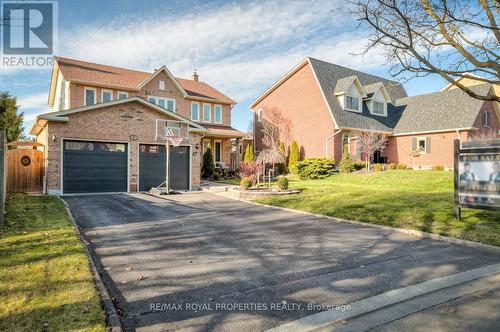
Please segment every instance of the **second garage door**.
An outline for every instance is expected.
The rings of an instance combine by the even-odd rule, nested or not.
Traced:
[[[166,147],[162,145],[157,145],[141,144],[139,150],[139,191],[148,191],[152,188],[158,186],[164,182],[166,177]],[[189,190],[189,147],[184,146],[176,147],[170,146],[170,188],[174,190]]]
[[[63,163],[63,193],[70,193],[116,192],[127,192],[127,144],[123,143],[118,143],[87,141],[74,141],[64,140]]]

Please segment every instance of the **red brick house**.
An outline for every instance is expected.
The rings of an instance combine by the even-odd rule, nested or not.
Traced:
[[[211,145],[215,161],[229,164],[231,160],[231,139],[239,139],[246,134],[231,128],[231,111],[236,102],[206,83],[200,81],[196,71],[190,79],[175,78],[165,66],[152,72],[137,71],[60,57],[55,57],[48,98],[51,111],[37,116],[29,134],[36,136],[36,140],[45,146],[46,156],[45,190],[54,194],[89,192],[130,192],[147,190],[160,184],[168,172],[173,189],[192,190],[199,186],[200,178],[201,157],[207,146]],[[178,147],[171,147],[169,152],[170,170],[166,169],[166,144],[156,140],[157,119],[169,120],[189,129],[189,139]]]
[[[266,110],[277,109],[292,122],[291,137],[298,142],[303,157],[327,157],[339,162],[342,156],[342,146],[348,144],[351,156],[355,160],[362,159],[361,150],[356,139],[362,131],[375,131],[389,136],[388,146],[374,155],[374,162],[401,163],[425,169],[439,164],[450,169],[453,165],[452,154],[453,139],[467,140],[476,135],[487,132],[498,137],[500,126],[500,112],[497,104],[473,99],[458,89],[447,88],[442,91],[408,98],[406,91],[400,83],[309,57],[301,62],[265,91],[250,105],[255,121],[266,117]],[[471,88],[481,93],[496,93],[492,84],[475,84]],[[260,134],[257,129],[254,133],[256,155],[263,149]],[[409,156],[412,151],[419,151],[420,156],[413,159]]]

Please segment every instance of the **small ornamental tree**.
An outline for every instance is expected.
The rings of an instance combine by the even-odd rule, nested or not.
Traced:
[[[295,166],[296,164],[299,160],[299,150],[297,142],[294,140],[293,140],[290,147],[290,152],[288,164],[289,171],[293,174],[296,174],[296,170]]]
[[[282,154],[285,160],[285,162],[284,163],[280,163],[278,164],[278,168],[279,174],[285,174],[286,172],[286,151],[285,144],[282,142],[281,142],[278,147],[279,152]]]
[[[341,161],[339,165],[341,174],[342,173],[349,173],[353,171],[354,169],[354,164],[351,158],[349,151],[348,144],[345,144],[343,149],[343,153]]]
[[[246,148],[243,161],[248,163],[254,160],[253,148],[249,143],[246,147]]]
[[[263,165],[254,161],[250,161],[252,162],[244,162],[240,163],[238,172],[238,176],[242,179],[246,178],[250,180],[252,184],[254,187],[257,183],[258,178],[258,174],[262,175],[263,173]]]
[[[206,151],[203,155],[202,172],[202,177],[207,179],[213,177],[215,173],[215,166],[212,154],[211,148],[209,146]]]

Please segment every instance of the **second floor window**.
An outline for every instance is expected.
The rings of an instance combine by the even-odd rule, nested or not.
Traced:
[[[112,100],[112,91],[110,91],[102,90],[101,95],[101,102],[108,102]]]
[[[85,106],[94,105],[96,102],[96,90],[94,89],[89,88],[85,88]]]
[[[175,105],[175,99],[163,98],[153,96],[149,96],[147,100],[163,108],[165,108],[169,110],[169,111],[176,112]]]
[[[373,109],[372,111],[374,114],[383,115],[385,114],[384,105],[383,103],[375,101],[373,101]]]
[[[159,82],[159,90],[165,90],[165,81],[161,80]]]
[[[118,92],[118,99],[123,99],[128,98],[128,93],[126,92]]]
[[[355,97],[350,96],[346,96],[346,109],[352,110],[359,111],[359,99]]]
[[[206,122],[210,122],[211,120],[211,105],[209,104],[204,104],[203,107],[203,121]]]
[[[194,121],[199,121],[199,104],[194,102],[192,103],[191,104],[191,119]]]
[[[221,123],[222,121],[222,106],[220,105],[215,105],[214,108],[214,119],[215,123]]]

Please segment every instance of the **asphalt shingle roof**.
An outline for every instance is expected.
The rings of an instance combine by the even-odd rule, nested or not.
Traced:
[[[443,91],[410,97],[400,99],[396,101],[397,106],[403,110],[402,116],[395,127],[394,132],[396,134],[415,132],[421,132],[473,127],[473,125],[484,102],[480,100],[472,98],[460,89],[453,89]],[[475,92],[481,94],[487,94],[492,85],[487,83],[469,87]]]
[[[361,84],[365,87],[379,82],[383,84],[392,100],[407,97],[406,92],[401,84],[397,82],[361,72],[327,62],[312,58],[309,58],[312,67],[318,80],[320,86],[330,107],[337,125],[341,128],[351,128],[392,132],[396,124],[401,117],[402,111],[393,105],[388,103],[388,117],[375,115],[371,114],[364,103],[362,113],[343,110],[335,94],[336,86],[340,80],[342,82],[347,81],[342,79],[353,76],[357,77]]]

